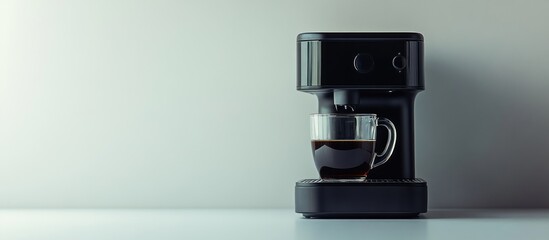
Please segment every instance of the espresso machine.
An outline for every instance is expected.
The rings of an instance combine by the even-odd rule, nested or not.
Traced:
[[[423,51],[423,36],[419,33],[395,32],[341,33],[302,33],[297,36],[297,90],[315,95],[318,100],[318,113],[374,113],[381,117],[389,119],[394,123],[398,135],[392,156],[386,163],[370,171],[365,181],[335,181],[323,179],[307,179],[296,182],[295,189],[295,211],[308,218],[337,218],[388,217],[393,218],[414,217],[427,211],[427,185],[425,181],[415,176],[414,133],[414,101],[417,93],[424,90]],[[377,135],[381,142],[388,137],[385,132],[379,131]]]

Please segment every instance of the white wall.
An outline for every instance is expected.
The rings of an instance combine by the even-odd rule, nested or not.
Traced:
[[[549,54],[549,27],[547,23],[548,1],[332,1],[318,0],[284,1],[4,1],[0,2],[0,207],[293,207],[293,185],[296,180],[317,176],[310,154],[308,134],[308,114],[317,110],[315,97],[295,91],[295,36],[303,31],[419,31],[425,35],[426,78],[427,90],[419,95],[416,102],[417,175],[429,181],[430,207],[549,207],[549,77],[547,58]]]

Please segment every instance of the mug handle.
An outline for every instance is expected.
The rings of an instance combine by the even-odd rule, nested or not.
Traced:
[[[376,154],[376,156],[374,160],[375,163],[377,159],[382,159],[377,161],[379,162],[373,164],[372,169],[384,164],[388,161],[392,154],[394,150],[396,142],[397,136],[397,134],[395,126],[389,119],[383,118],[379,118],[378,121],[378,126],[382,126],[386,128],[387,128],[388,132],[387,142],[385,147],[381,154]]]

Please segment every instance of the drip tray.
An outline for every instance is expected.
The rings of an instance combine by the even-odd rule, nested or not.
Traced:
[[[380,217],[397,218],[405,218],[414,217],[427,211],[427,184],[423,179],[417,178],[412,179],[382,179],[348,180],[307,179],[296,182],[295,189],[295,211],[308,218],[376,218]]]

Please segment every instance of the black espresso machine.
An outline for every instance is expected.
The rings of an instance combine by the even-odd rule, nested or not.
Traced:
[[[373,217],[414,217],[427,211],[427,186],[425,180],[415,177],[414,132],[414,101],[417,93],[424,90],[423,51],[423,37],[421,33],[401,32],[387,32],[341,33],[332,32],[328,33],[302,33],[297,36],[297,90],[315,95],[318,100],[318,113],[374,113],[381,117],[389,119],[394,123],[398,134],[393,154],[386,163],[370,171],[364,181],[335,181],[324,179],[307,179],[296,182],[295,189],[295,211],[308,218],[340,218]],[[380,142],[387,138],[381,130],[377,135]]]

